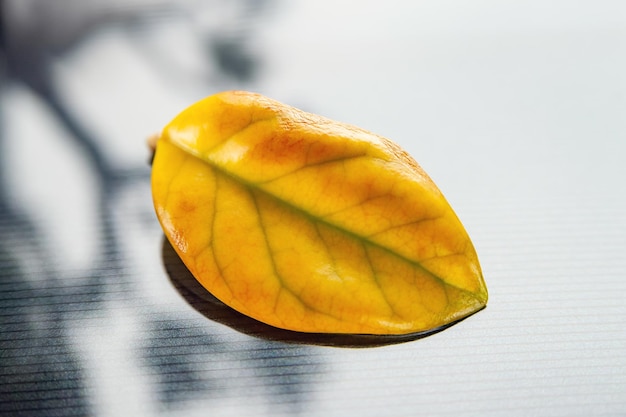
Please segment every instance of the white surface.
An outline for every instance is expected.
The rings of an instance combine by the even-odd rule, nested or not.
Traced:
[[[256,40],[263,63],[260,78],[240,87],[256,90],[304,109],[368,128],[403,145],[437,182],[470,233],[478,252],[491,296],[487,309],[448,330],[425,339],[393,346],[359,349],[290,346],[277,342],[262,342],[200,316],[164,284],[168,276],[154,264],[161,262],[154,240],[159,238],[158,224],[139,224],[135,213],[151,210],[147,185],[121,199],[116,210],[117,227],[125,234],[124,255],[129,261],[127,284],[135,294],[124,310],[109,302],[109,310],[85,318],[91,327],[75,330],[72,336],[88,375],[143,375],[122,382],[131,385],[121,403],[114,404],[116,384],[95,381],[89,388],[95,411],[105,416],[133,410],[150,415],[305,415],[342,416],[467,415],[484,416],[620,416],[626,414],[626,255],[626,163],[626,3],[617,1],[456,2],[284,2],[262,19]],[[138,144],[161,125],[142,132],[159,115],[165,125],[176,105],[213,92],[225,84],[199,85],[197,94],[183,78],[175,80],[135,54],[123,35],[104,32],[56,65],[58,81],[67,88],[68,99],[100,139],[107,155],[120,165],[141,166],[146,161]],[[304,372],[309,383],[295,397],[262,385],[253,376],[265,373],[225,354],[214,372],[210,356],[194,357],[198,368],[221,375],[220,393],[178,404],[171,410],[136,402],[156,397],[152,374],[138,362],[130,365],[154,307],[205,330],[235,353],[272,350],[296,357],[283,370],[287,376]],[[17,116],[8,123],[16,164],[38,171],[28,154],[36,126]],[[12,178],[17,203],[33,211],[33,197],[60,178],[49,171],[32,184],[23,174]],[[83,239],[85,229],[52,227],[44,233],[61,235],[52,245]],[[70,210],[88,206],[89,194],[68,194]],[[78,259],[60,250],[57,268],[71,270]],[[185,25],[171,25],[170,34],[186,40]],[[19,99],[20,111],[38,113],[29,100]],[[144,291],[152,280],[158,290]],[[101,345],[109,337],[112,351]],[[56,221],[42,216],[48,226]]]

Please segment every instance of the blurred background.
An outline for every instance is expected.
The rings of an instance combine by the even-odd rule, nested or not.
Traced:
[[[0,0],[0,416],[111,416],[450,415],[623,416],[626,412],[626,308],[622,300],[626,289],[626,167],[626,3],[619,1],[450,1],[122,0]],[[251,323],[187,288],[193,285],[166,245],[151,205],[148,138],[193,101],[226,89],[249,89],[312,112],[360,126],[394,140],[410,152],[438,184],[465,225],[478,251],[491,296],[488,308],[460,324],[426,339],[374,347],[322,346]]]

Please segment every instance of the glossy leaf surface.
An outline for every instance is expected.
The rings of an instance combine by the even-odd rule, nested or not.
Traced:
[[[153,166],[152,185],[155,210],[168,239],[197,280],[216,297],[242,313],[276,327],[305,332],[376,334],[402,334],[427,331],[449,324],[480,310],[487,303],[487,292],[475,250],[460,221],[431,179],[406,152],[390,141],[358,128],[313,115],[248,92],[225,92],[207,98],[186,109],[164,129],[158,141]]]

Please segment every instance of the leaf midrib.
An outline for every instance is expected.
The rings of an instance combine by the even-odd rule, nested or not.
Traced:
[[[477,298],[475,294],[471,291],[452,284],[433,272],[424,267],[419,261],[411,259],[385,246],[357,233],[315,216],[304,209],[280,198],[256,184],[236,175],[214,163],[205,155],[197,150],[182,143],[172,140],[166,136],[161,137],[182,151],[202,161],[221,174],[232,179],[236,182],[251,190],[262,193],[272,199],[314,222],[322,224],[328,227],[339,231],[366,244],[384,251],[409,264],[414,266],[444,285],[458,290],[471,295],[472,297]],[[225,143],[228,139],[221,144]]]

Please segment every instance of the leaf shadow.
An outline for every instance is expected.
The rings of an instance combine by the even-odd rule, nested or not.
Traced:
[[[269,341],[277,341],[292,344],[301,344],[350,348],[365,348],[380,347],[413,341],[427,337],[440,332],[458,323],[464,319],[427,331],[401,335],[340,334],[314,333],[299,332],[277,328],[263,323],[238,312],[225,304],[215,297],[198,282],[184,264],[167,239],[163,235],[162,252],[162,260],[170,280],[176,290],[189,305],[208,319],[225,325],[241,333]]]

